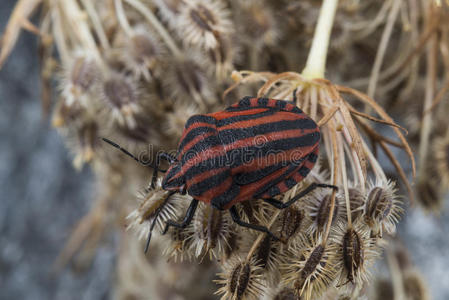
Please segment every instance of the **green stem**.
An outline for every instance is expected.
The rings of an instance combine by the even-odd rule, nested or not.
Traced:
[[[301,74],[308,79],[320,78],[324,78],[325,67],[330,36],[338,3],[338,0],[324,0],[321,8],[317,25],[315,31],[312,44],[307,61],[306,66]]]

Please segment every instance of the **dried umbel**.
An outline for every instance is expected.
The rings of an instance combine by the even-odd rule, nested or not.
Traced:
[[[395,188],[393,182],[378,182],[377,184],[373,184],[367,195],[365,207],[365,218],[370,227],[374,229],[375,232],[381,235],[384,228],[389,233],[395,233],[395,224],[398,222],[402,209],[399,205],[399,201],[395,195]]]
[[[221,278],[215,282],[223,286],[215,293],[219,294],[223,294],[221,300],[229,299],[233,300],[254,299],[258,299],[259,294],[262,292],[262,285],[260,281],[260,268],[254,260],[248,261],[242,260],[238,258],[228,262],[224,265],[225,272],[218,274]]]
[[[359,188],[353,187],[349,188],[348,189],[348,196],[350,205],[351,217],[352,221],[355,221],[362,215],[365,208],[365,197],[364,195]],[[345,212],[347,211],[346,206],[346,202],[343,202],[343,209]],[[341,195],[341,198],[344,199],[346,195]]]

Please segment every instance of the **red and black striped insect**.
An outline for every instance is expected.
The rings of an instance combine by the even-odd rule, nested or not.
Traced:
[[[202,115],[193,115],[187,122],[175,156],[163,152],[157,158],[152,180],[153,186],[157,176],[160,159],[166,159],[170,165],[162,181],[162,188],[172,193],[188,193],[193,199],[182,222],[167,221],[163,234],[172,226],[184,229],[193,219],[199,201],[205,202],[220,210],[228,209],[234,221],[239,225],[266,233],[277,239],[266,227],[242,221],[235,206],[236,203],[257,199],[261,199],[279,209],[287,208],[299,199],[318,187],[337,189],[332,185],[313,183],[286,203],[273,198],[285,192],[305,178],[317,161],[320,141],[320,131],[316,123],[300,109],[290,102],[274,99],[245,97],[240,101],[223,111]],[[139,161],[127,151],[111,141],[103,140],[120,149],[128,155]],[[147,250],[157,215],[153,222],[147,242]]]

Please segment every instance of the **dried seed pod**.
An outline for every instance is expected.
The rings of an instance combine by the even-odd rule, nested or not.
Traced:
[[[201,203],[194,218],[193,225],[191,228],[193,241],[191,246],[195,248],[195,255],[198,257],[209,253],[210,257],[221,258],[224,254],[225,256],[227,241],[230,237],[230,233],[232,228],[230,217],[227,212],[218,210],[207,204]]]
[[[341,270],[338,286],[342,286],[350,282],[357,285],[361,285],[368,280],[369,275],[368,268],[375,260],[378,256],[380,251],[378,249],[376,245],[375,240],[370,237],[370,231],[368,226],[361,219],[353,223],[353,227],[347,227],[347,223],[341,222],[333,228],[332,235],[332,239],[337,245],[338,250],[336,259],[337,263],[336,269]]]
[[[305,199],[306,209],[312,220],[312,221],[307,231],[311,233],[318,232],[322,232],[326,227],[329,217],[331,206],[331,198],[332,194],[327,191],[321,190],[315,190],[312,194]],[[336,224],[342,213],[342,200],[338,193],[335,197],[335,202],[332,220],[332,224]]]
[[[380,234],[381,237],[384,228],[391,234],[395,232],[395,225],[398,221],[402,209],[399,205],[400,202],[395,195],[396,190],[393,182],[389,181],[387,183],[379,182],[373,185],[372,182],[367,195],[365,207],[365,218],[369,226],[373,229],[375,234]]]
[[[190,260],[195,255],[191,250],[191,246],[192,240],[191,231],[185,229],[173,227],[168,233],[168,237],[164,239],[164,247],[163,254],[171,259],[172,257],[176,263],[179,260],[181,263],[185,260]]]
[[[141,108],[139,104],[139,92],[135,82],[121,73],[112,73],[102,84],[100,91],[101,97],[106,104],[110,111],[113,119],[117,121],[120,125],[132,128],[136,127],[135,114],[140,112]]]
[[[127,216],[128,224],[128,228],[136,231],[140,240],[147,237],[149,233],[151,225],[157,215],[156,225],[161,231],[165,226],[165,221],[172,219],[176,219],[181,213],[182,207],[184,203],[189,203],[190,197],[186,195],[174,194],[168,197],[169,193],[162,189],[161,182],[162,184],[162,179],[158,179],[155,188],[149,187],[142,192],[140,194],[138,198],[139,203],[139,207],[134,210]]]
[[[100,78],[100,71],[94,60],[87,55],[78,55],[73,58],[70,66],[67,68],[66,73],[62,82],[62,95],[65,100],[67,105],[70,106],[77,102],[84,106],[88,106],[88,95]]]
[[[224,294],[221,298],[222,300],[229,299],[233,300],[250,299],[258,299],[259,294],[262,292],[262,285],[260,281],[260,268],[254,260],[248,261],[243,261],[240,259],[235,259],[227,263],[224,267],[224,272],[219,274],[220,279],[214,281],[217,283],[223,285],[215,294]]]
[[[283,249],[278,241],[274,241],[271,237],[266,235],[262,240],[254,251],[253,258],[263,273],[263,278],[269,286],[274,286],[279,283],[280,277],[279,266],[283,257],[284,253]],[[258,238],[258,234],[252,233],[248,233],[248,235],[243,237],[244,243],[243,249],[244,249],[243,253],[249,252],[253,245],[254,241]],[[267,223],[261,223],[265,225]]]
[[[276,20],[271,9],[262,1],[249,0],[238,2],[239,6],[237,10],[237,16],[238,20],[242,20],[244,22],[239,22],[240,26],[238,32],[243,34],[242,39],[251,45],[256,44],[256,48],[260,48],[262,44],[269,45],[274,45],[279,37],[280,33]]]
[[[132,72],[137,79],[143,76],[145,80],[149,81],[153,75],[156,68],[160,62],[160,59],[163,54],[163,48],[157,38],[152,35],[150,30],[142,26],[137,26],[135,29],[134,35],[130,37],[126,44],[126,49],[122,52],[124,56],[123,58],[126,68]]]
[[[225,36],[232,32],[233,32],[233,24],[229,19],[229,11],[221,0],[211,0],[203,1],[193,0],[186,3],[182,8],[176,30],[183,41],[189,45],[194,45],[206,50],[207,50],[219,47],[220,37]]]
[[[59,128],[72,125],[76,126],[83,121],[85,114],[85,110],[80,104],[75,102],[71,105],[68,105],[67,102],[61,99],[56,104],[55,110],[54,110],[52,118],[52,124],[55,128]]]
[[[186,101],[186,97],[195,101],[199,108],[203,109],[208,105],[212,104],[215,100],[210,85],[211,83],[208,79],[204,70],[203,64],[194,55],[192,58],[184,59],[176,62],[172,62],[168,65],[169,67],[167,79],[165,82],[167,86],[167,90],[171,90],[172,97],[181,101]]]
[[[321,238],[316,241],[307,241],[303,244],[299,244],[291,250],[291,254],[288,261],[281,266],[283,278],[283,282],[287,284],[293,284],[297,294],[298,295],[308,300],[317,298],[324,292],[325,292],[337,275],[335,267],[336,262],[335,257],[336,249],[335,244],[322,245]]]
[[[299,232],[300,229],[305,217],[304,211],[294,206],[290,206],[282,211],[279,220],[280,225],[279,232],[279,237],[284,241],[288,241]]]

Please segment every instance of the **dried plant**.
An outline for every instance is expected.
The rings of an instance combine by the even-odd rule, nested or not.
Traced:
[[[215,292],[225,299],[363,299],[370,294],[368,281],[373,275],[384,292],[399,290],[410,298],[427,299],[426,286],[415,269],[402,267],[390,254],[397,223],[415,197],[428,209],[437,211],[449,186],[449,144],[446,111],[449,106],[443,100],[449,87],[448,80],[448,8],[445,1],[388,0],[383,1],[324,0],[321,6],[315,1],[133,0],[18,0],[1,42],[0,67],[10,54],[22,29],[30,30],[41,38],[43,110],[52,109],[52,123],[64,138],[78,168],[88,163],[96,175],[96,198],[89,213],[76,227],[55,265],[59,269],[71,260],[87,266],[101,239],[109,230],[120,236],[115,294],[117,298],[186,299],[210,298]],[[229,214],[202,203],[192,223],[185,229],[172,228],[163,236],[156,233],[148,254],[144,256],[142,244],[153,228],[160,233],[168,219],[178,220],[184,215],[191,195],[171,194],[161,188],[161,178],[151,182],[152,168],[145,168],[101,142],[101,137],[107,137],[138,156],[137,160],[151,166],[158,150],[175,150],[187,119],[192,115],[220,110],[249,94],[291,101],[320,125],[322,140],[319,160],[308,176],[277,199],[286,203],[312,183],[325,183],[337,186],[339,191],[316,190],[285,210],[273,209],[257,199],[238,204],[237,208],[244,220],[263,225],[279,236],[281,240],[275,240],[263,233],[242,229],[234,224]],[[369,271],[386,247],[392,276],[385,282]],[[418,150],[419,158],[417,183],[414,189],[411,184],[416,172],[413,150]],[[37,10],[41,15],[39,28],[28,21]],[[426,71],[419,69],[420,57],[426,51]],[[387,157],[394,170],[379,158],[379,149]],[[398,124],[409,124],[410,140],[406,141],[407,130]],[[368,52],[372,54],[373,65],[366,64]],[[430,174],[438,174],[438,182],[428,180]],[[212,279],[220,268],[219,279]],[[396,123],[392,116],[398,117],[401,123]],[[58,85],[50,84],[55,77]]]

